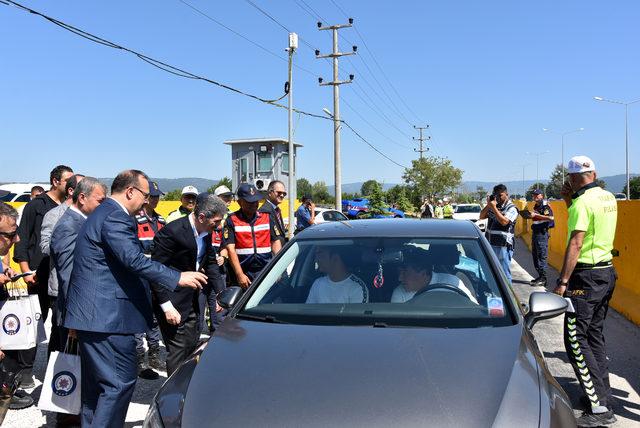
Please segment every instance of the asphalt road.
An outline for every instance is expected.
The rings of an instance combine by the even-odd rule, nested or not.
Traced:
[[[613,407],[618,419],[615,428],[640,427],[640,366],[638,358],[640,347],[640,329],[613,310],[610,310],[605,326],[605,331],[610,361],[610,379],[614,397]],[[578,402],[581,392],[565,353],[562,336],[562,316],[549,320],[539,322],[533,329],[540,347],[544,353],[551,372],[572,399],[577,417],[582,412]],[[126,428],[141,426],[151,400],[166,378],[164,373],[158,380],[152,381],[138,379],[133,398],[126,419]],[[530,293],[534,291],[542,291],[542,287],[530,287],[529,282],[534,272],[530,254],[522,241],[517,244],[512,270],[514,283],[513,287],[521,302],[527,301]],[[16,428],[55,427],[55,416],[48,412],[42,412],[34,406],[30,408],[18,411],[9,411],[2,426]],[[39,346],[34,370],[37,386],[31,393],[36,401],[39,396],[46,366],[46,342]],[[551,269],[550,274],[549,287],[556,282],[557,272]]]

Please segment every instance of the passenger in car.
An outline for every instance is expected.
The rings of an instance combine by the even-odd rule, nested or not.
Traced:
[[[316,279],[312,285],[306,303],[331,303],[335,304],[348,303],[368,303],[368,290],[366,284],[359,278],[350,272],[348,268],[347,254],[348,248],[321,246],[316,249],[316,261],[318,266],[318,270],[326,275]]]

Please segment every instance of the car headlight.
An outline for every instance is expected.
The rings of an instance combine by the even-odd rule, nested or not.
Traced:
[[[143,423],[143,428],[165,428],[157,406],[155,399],[153,399],[148,411],[145,419]]]

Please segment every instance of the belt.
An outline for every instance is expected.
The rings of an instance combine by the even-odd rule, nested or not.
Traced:
[[[575,269],[592,269],[600,267],[605,267],[612,266],[612,262],[610,261],[605,261],[594,264],[592,264],[582,263],[578,262],[575,267]]]

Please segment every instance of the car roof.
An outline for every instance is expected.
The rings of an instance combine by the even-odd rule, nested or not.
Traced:
[[[480,204],[476,203],[467,203],[463,204],[458,204],[458,206],[480,206]]]
[[[307,239],[373,237],[445,237],[468,238],[478,238],[481,233],[473,223],[453,220],[427,219],[397,219],[375,219],[355,220],[317,224],[306,229],[297,236],[298,239]]]

